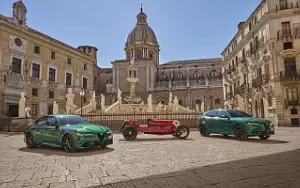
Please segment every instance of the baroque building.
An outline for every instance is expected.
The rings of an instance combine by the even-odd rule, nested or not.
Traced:
[[[65,113],[65,96],[68,88],[72,87],[76,97],[74,102],[79,106],[80,100],[79,92],[82,88],[86,90],[86,95],[83,102],[87,102],[94,85],[94,68],[97,64],[97,48],[90,46],[82,46],[75,48],[55,39],[32,28],[27,25],[27,9],[21,0],[13,4],[13,12],[12,17],[8,17],[0,15],[0,105],[0,112],[16,117],[18,116],[18,102],[20,98],[20,92],[25,92],[26,96],[26,107],[31,108],[31,114],[34,116],[45,115],[52,112],[54,100],[58,103],[60,112]]]
[[[137,21],[136,25],[128,35],[124,50],[127,58],[123,60],[116,60],[112,62],[112,69],[108,69],[98,70],[101,82],[99,91],[107,96],[107,105],[114,103],[117,99],[117,92],[119,88],[123,93],[123,98],[129,95],[130,89],[127,79],[130,73],[128,69],[131,60],[135,59],[135,66],[137,70],[134,73],[138,80],[136,87],[136,92],[137,96],[141,97],[145,103],[149,94],[152,94],[154,103],[157,104],[160,102],[167,104],[169,99],[169,93],[172,92],[174,96],[178,97],[180,105],[195,109],[197,103],[200,106],[204,102],[206,109],[219,108],[223,107],[223,99],[222,58],[177,61],[160,64],[160,48],[157,37],[151,27],[148,25],[147,16],[142,9],[137,16]]]
[[[254,12],[249,17],[246,21],[239,23],[237,33],[222,53],[224,65],[224,95],[225,101],[224,105],[228,108],[244,110],[256,117],[262,117],[270,120],[277,125],[282,126],[299,126],[300,112],[300,103],[299,99],[300,79],[300,4],[299,0],[262,0]]]

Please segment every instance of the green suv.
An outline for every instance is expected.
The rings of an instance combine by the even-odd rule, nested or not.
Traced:
[[[235,110],[223,109],[216,110],[211,110],[204,113],[200,118],[197,125],[201,135],[202,136],[206,137],[210,135],[210,133],[217,134],[221,134],[225,136],[233,135],[239,140],[247,140],[248,137],[258,136],[261,140],[266,140],[270,138],[270,136],[274,134],[274,126],[270,121],[263,119],[254,118],[244,112]]]

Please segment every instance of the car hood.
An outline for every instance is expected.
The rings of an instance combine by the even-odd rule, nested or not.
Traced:
[[[65,129],[78,132],[87,133],[103,133],[109,131],[110,129],[104,126],[91,124],[77,124],[73,125],[68,125],[64,126],[64,130]]]
[[[232,118],[232,120],[234,120],[242,122],[249,123],[249,122],[252,123],[258,123],[265,124],[271,122],[268,120],[262,119],[250,117],[241,117],[237,118]]]

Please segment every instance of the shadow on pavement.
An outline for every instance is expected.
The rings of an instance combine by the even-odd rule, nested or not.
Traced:
[[[130,177],[134,171],[129,171],[125,176],[131,180],[121,181],[103,186],[91,186],[89,187],[110,188],[120,187],[155,188],[161,187],[176,188],[185,188],[189,187],[198,188],[256,188],[264,187],[275,188],[281,188],[285,187],[296,188],[300,188],[300,149],[296,150],[280,153],[230,162],[194,168],[168,173],[147,176],[147,177],[135,179],[130,179]],[[150,172],[155,172],[155,169],[150,169]]]
[[[89,156],[94,155],[105,154],[114,151],[114,149],[112,148],[107,147],[105,148],[94,148],[78,150],[77,151],[73,153],[69,153],[65,152],[62,148],[54,147],[40,146],[36,148],[30,148],[24,147],[19,149],[19,151],[31,153],[42,154],[48,156],[54,155],[72,157]]]
[[[271,135],[271,138],[267,140],[262,140],[257,137],[249,137],[248,140],[242,142],[250,142],[262,144],[284,144],[289,143],[289,141],[281,140],[273,140]],[[237,140],[232,136],[224,137],[226,136],[218,135],[211,135],[208,137],[205,138],[218,139],[230,140],[234,140],[239,141]]]
[[[137,138],[134,140],[128,141],[122,138],[118,140],[122,142],[124,141],[125,142],[144,142],[148,141],[146,142],[151,141],[149,142],[154,141],[152,142],[159,141],[181,141],[179,142],[187,141],[191,141],[195,140],[190,138],[184,139],[175,138],[173,137],[169,138],[163,137],[159,137],[161,138]]]

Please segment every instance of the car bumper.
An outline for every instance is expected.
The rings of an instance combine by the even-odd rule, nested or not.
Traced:
[[[259,130],[255,131],[255,134],[260,135],[274,135],[275,133],[275,131],[264,131]]]
[[[96,135],[83,137],[77,136],[76,135],[74,139],[75,141],[75,148],[78,149],[89,148],[105,146],[113,144],[113,136],[112,134],[110,135]]]

